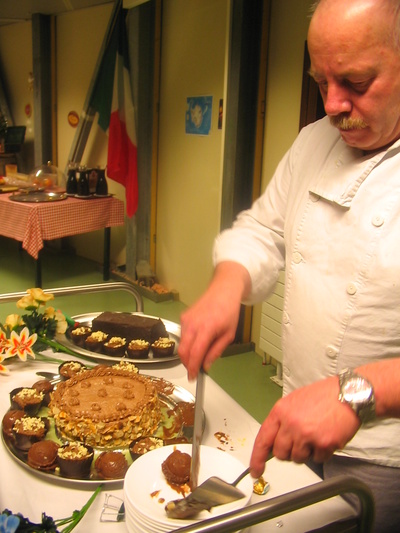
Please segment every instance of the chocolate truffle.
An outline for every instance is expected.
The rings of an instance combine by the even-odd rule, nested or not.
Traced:
[[[162,471],[168,483],[175,485],[181,485],[188,482],[190,478],[191,457],[189,454],[182,452],[178,450],[174,450],[165,460],[162,464]]]
[[[27,461],[30,466],[38,470],[45,471],[51,471],[56,469],[57,463],[57,456],[58,444],[53,441],[49,440],[44,440],[33,443],[28,452]]]
[[[10,409],[4,416],[2,422],[3,433],[9,437],[13,437],[13,428],[15,421],[22,418],[26,416],[25,412],[22,410]]]
[[[122,479],[125,475],[128,468],[128,464],[125,456],[122,452],[116,451],[103,451],[97,458],[95,462],[95,467],[98,474],[101,478],[106,479]]]

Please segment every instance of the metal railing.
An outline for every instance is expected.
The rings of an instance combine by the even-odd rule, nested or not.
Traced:
[[[94,284],[75,286],[44,289],[44,293],[50,293],[54,295],[69,296],[82,293],[93,293],[113,291],[122,290],[131,293],[135,300],[136,304],[136,312],[143,312],[143,301],[142,297],[135,287],[128,283],[124,282],[108,282],[106,283]],[[26,291],[24,292],[19,292],[0,294],[0,303],[5,303],[14,301],[26,296]]]
[[[360,504],[360,513],[351,520],[353,526],[349,530],[349,519],[344,520],[342,529],[339,521],[335,522],[338,528],[334,531],[357,531],[361,533],[368,533],[372,531],[375,509],[373,497],[369,488],[362,482],[356,478],[345,476],[337,476],[274,498],[269,499],[217,517],[204,520],[193,525],[175,529],[173,533],[232,533],[286,514],[328,499],[335,496],[351,493],[358,497]],[[333,531],[332,527],[329,531]]]

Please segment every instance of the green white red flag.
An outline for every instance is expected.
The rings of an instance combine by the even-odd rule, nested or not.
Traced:
[[[129,67],[128,44],[125,18],[128,10],[120,9],[100,66],[90,105],[99,113],[98,124],[108,135],[107,176],[125,187],[127,217],[131,217],[136,213],[138,202],[137,153],[137,146],[135,114],[132,98]]]

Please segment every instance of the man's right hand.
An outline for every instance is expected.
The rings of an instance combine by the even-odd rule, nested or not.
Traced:
[[[230,262],[223,262],[217,266],[212,280],[209,287],[202,297],[191,307],[181,315],[181,338],[178,350],[179,355],[188,372],[188,378],[191,380],[195,379],[201,366],[207,371],[211,365],[222,353],[227,346],[234,340],[239,317],[241,301],[249,293],[251,284],[250,277],[247,270],[241,264]]]

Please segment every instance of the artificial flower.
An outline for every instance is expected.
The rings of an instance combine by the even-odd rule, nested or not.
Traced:
[[[5,358],[13,357],[13,356],[17,355],[22,361],[26,361],[28,355],[33,358],[35,358],[35,354],[32,348],[38,338],[36,332],[31,335],[27,327],[24,327],[19,335],[15,330],[11,331],[11,335],[9,341],[9,346],[5,353]]]
[[[68,324],[66,319],[63,313],[59,310],[55,310],[54,307],[47,307],[44,312],[44,316],[55,319],[57,323],[56,324],[56,332],[60,334],[64,334],[68,327]]]
[[[11,314],[6,317],[6,319],[4,325],[5,326],[9,328],[11,330],[15,328],[17,326],[23,325],[23,321],[19,314]]]
[[[45,360],[61,364],[61,361],[40,353],[50,348],[54,351],[60,351],[73,355],[77,354],[65,347],[54,339],[57,333],[64,334],[69,324],[62,312],[50,306],[46,308],[46,303],[55,297],[51,294],[47,294],[40,288],[27,289],[27,295],[18,300],[17,307],[26,311],[22,316],[15,314],[8,315],[4,324],[0,324],[0,374],[8,373],[7,369],[2,362],[6,359],[16,356],[22,361],[26,361],[28,357],[35,359]],[[43,310],[39,309],[44,306]]]
[[[83,518],[97,496],[102,489],[103,485],[99,485],[84,506],[79,510],[75,510],[70,517],[59,519],[54,519],[42,512],[41,523],[33,523],[27,518],[20,513],[13,514],[10,510],[4,509],[0,515],[0,533],[70,533]],[[57,529],[61,526],[66,526],[61,529]]]
[[[23,309],[30,309],[28,310],[34,309],[39,307],[39,302],[38,302],[29,294],[25,296],[24,296],[19,300],[18,300],[16,304],[18,308]]]
[[[15,533],[20,525],[20,521],[18,517],[14,515],[10,515],[2,514],[0,516],[0,533]]]
[[[32,288],[27,290],[27,293],[36,301],[43,305],[44,304],[50,300],[54,300],[54,295],[50,293],[46,293],[40,288]]]

